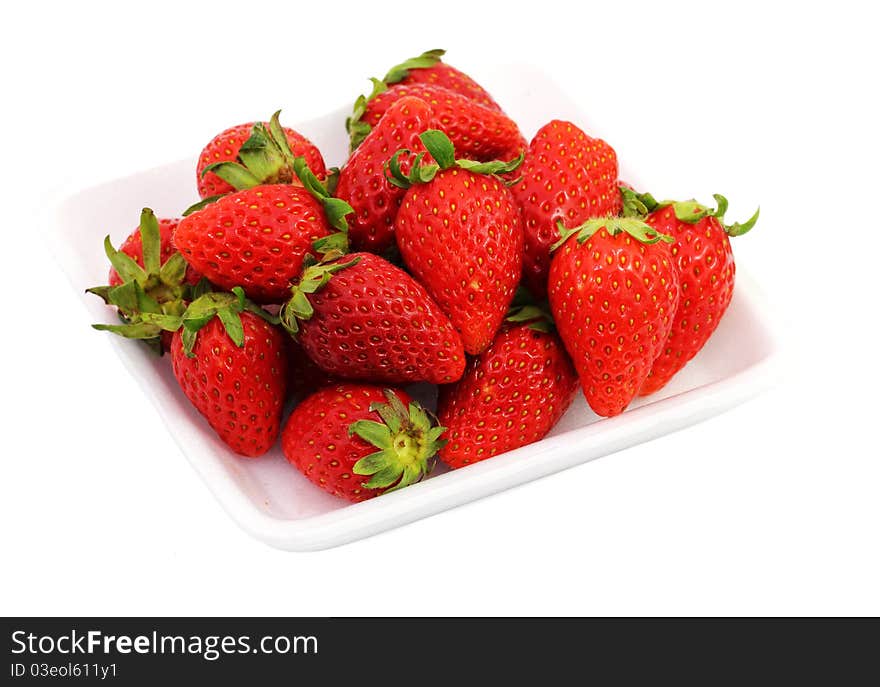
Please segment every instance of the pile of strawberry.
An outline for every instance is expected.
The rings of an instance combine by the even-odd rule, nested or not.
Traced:
[[[261,456],[279,440],[287,460],[319,487],[354,502],[409,485],[428,475],[437,458],[455,469],[542,439],[570,407],[579,384],[592,410],[606,418],[622,413],[635,397],[660,390],[706,343],[731,301],[735,269],[729,238],[750,230],[758,213],[743,225],[723,223],[727,200],[717,195],[715,210],[692,201],[663,203],[620,182],[615,149],[567,121],[551,120],[528,142],[491,96],[470,77],[441,61],[442,51],[434,50],[396,66],[357,102],[346,124],[352,152],[341,170],[326,168],[321,152],[303,135],[280,124],[277,112],[268,122],[241,124],[218,134],[203,150],[196,169],[200,200],[179,219],[158,219],[145,208],[139,226],[118,250],[104,241],[111,268],[109,285],[88,290],[116,308],[122,323],[96,326],[168,351],[180,388],[225,443],[241,456]],[[436,416],[414,401],[403,387],[418,382],[440,385]]]

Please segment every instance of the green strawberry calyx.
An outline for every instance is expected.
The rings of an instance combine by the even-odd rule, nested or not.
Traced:
[[[661,206],[650,193],[640,193],[627,186],[620,185],[619,190],[621,196],[623,209],[621,214],[625,217],[634,217],[642,219]]]
[[[454,144],[444,132],[436,129],[424,131],[419,137],[427,151],[417,154],[413,160],[408,174],[403,173],[400,163],[401,156],[413,154],[409,149],[400,149],[394,153],[385,166],[385,176],[389,183],[400,188],[408,189],[415,184],[429,183],[439,171],[450,169],[455,167],[475,173],[488,175],[498,178],[507,185],[512,185],[519,180],[507,181],[499,176],[514,171],[524,162],[525,150],[519,156],[507,162],[498,160],[486,162],[455,158]],[[422,163],[427,153],[431,156],[435,162],[427,164]]]
[[[392,389],[384,389],[387,403],[371,403],[370,410],[379,414],[383,422],[357,420],[348,427],[349,436],[358,436],[379,450],[360,459],[352,468],[353,473],[370,478],[361,485],[369,489],[381,489],[386,493],[397,490],[419,481],[430,473],[436,463],[436,454],[448,441],[439,438],[447,428],[434,425],[426,410],[416,402],[412,402],[407,406]]]
[[[338,184],[341,171],[339,167],[334,166],[327,169],[327,176],[323,185],[326,192],[331,196],[335,195]]]
[[[760,207],[745,223],[724,224],[724,216],[728,208],[728,200],[723,195],[713,194],[717,206],[714,210],[693,200],[681,201],[658,201],[649,193],[640,193],[621,185],[620,191],[623,202],[623,216],[628,217],[636,217],[642,219],[656,210],[671,206],[678,220],[685,223],[694,224],[707,217],[714,217],[730,237],[742,236],[754,227],[759,217]]]
[[[372,128],[370,124],[363,120],[367,105],[372,100],[381,93],[387,90],[387,86],[383,81],[371,77],[371,81],[373,85],[371,93],[367,96],[359,95],[354,104],[352,113],[345,121],[346,130],[350,138],[350,152],[352,152],[360,145],[370,132]]]
[[[432,49],[424,52],[420,55],[406,60],[390,69],[384,77],[383,82],[387,85],[398,83],[406,78],[412,69],[430,68],[442,61],[442,58],[446,51],[442,49]]]
[[[351,115],[346,119],[345,126],[350,138],[350,152],[354,151],[362,142],[370,132],[372,127],[362,119],[366,111],[367,104],[380,94],[388,89],[389,85],[398,83],[407,77],[411,69],[427,68],[433,66],[441,61],[441,57],[445,54],[445,50],[439,49],[427,51],[416,57],[411,58],[391,68],[382,80],[371,77],[372,89],[369,95],[360,95],[355,101]]]
[[[659,232],[642,220],[634,217],[601,217],[586,220],[583,224],[573,228],[566,228],[561,220],[556,223],[560,234],[560,239],[551,246],[551,251],[555,251],[574,235],[578,243],[582,244],[599,231],[604,229],[610,236],[625,233],[644,244],[654,244],[659,242],[674,243],[674,237]]]
[[[360,257],[355,257],[346,262],[340,260],[343,256],[341,252],[332,250],[325,253],[323,261],[317,262],[306,256],[306,266],[297,284],[291,287],[291,296],[283,305],[279,313],[280,324],[294,337],[299,333],[299,322],[310,319],[314,313],[314,309],[308,297],[326,286],[334,274],[342,270],[355,265],[360,261]]]
[[[293,169],[296,176],[300,181],[305,189],[321,204],[329,224],[340,233],[345,234],[347,242],[348,223],[345,217],[349,214],[354,213],[354,209],[346,201],[332,196],[325,184],[321,182],[311,170],[303,157],[298,157],[293,160]],[[333,180],[334,185],[336,180],[334,175]]]
[[[181,315],[186,309],[187,303],[192,297],[193,288],[185,282],[187,263],[179,252],[173,253],[165,262],[161,264],[161,237],[158,222],[153,211],[145,207],[141,213],[139,226],[144,266],[140,266],[136,260],[113,247],[109,235],[104,239],[104,251],[122,283],[115,286],[108,285],[89,288],[86,292],[99,296],[108,305],[114,306],[123,324],[116,325],[96,324],[92,326],[96,329],[112,332],[128,338],[143,339],[161,354],[159,336],[162,330],[147,320],[150,315]]]
[[[555,329],[555,323],[550,312],[549,303],[545,301],[540,303],[536,301],[529,291],[524,286],[519,286],[510,305],[505,321],[515,324],[522,324],[527,323],[530,329],[537,331],[548,333]]]
[[[236,346],[240,348],[244,345],[244,329],[241,320],[241,313],[250,312],[273,324],[278,324],[279,318],[270,314],[258,305],[247,299],[241,287],[235,287],[229,292],[205,292],[194,300],[181,315],[157,315],[149,314],[144,316],[147,322],[156,326],[165,331],[174,332],[180,330],[184,352],[187,357],[195,357],[194,348],[199,331],[215,317],[221,321],[227,334]]]
[[[275,111],[267,125],[259,121],[253,125],[250,136],[242,145],[238,153],[238,162],[224,161],[211,164],[204,168],[202,175],[212,172],[238,190],[271,183],[291,183],[294,179],[293,161],[294,157],[285,133],[280,123],[280,111]]]

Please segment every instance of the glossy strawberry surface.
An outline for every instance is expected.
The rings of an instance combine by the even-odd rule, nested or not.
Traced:
[[[642,395],[653,393],[661,388],[701,350],[718,325],[732,299],[735,277],[735,264],[729,238],[720,221],[712,216],[707,216],[695,223],[688,223],[678,220],[672,205],[657,210],[646,217],[645,221],[660,232],[673,236],[676,242],[669,249],[679,274],[681,295],[670,333],[641,390]]]
[[[459,382],[441,388],[437,412],[439,423],[448,429],[443,436],[450,442],[440,451],[441,460],[453,467],[461,467],[540,440],[552,429],[572,403],[578,389],[578,378],[557,334],[533,330],[528,324],[504,327],[486,351],[470,360],[464,375]]]
[[[522,210],[525,239],[524,264],[524,277],[526,284],[535,297],[542,298],[545,294],[550,261],[550,246],[560,238],[557,222],[561,220],[567,228],[575,226],[590,218],[618,214],[621,209],[621,200],[617,185],[618,163],[615,151],[604,141],[590,137],[571,122],[554,120],[541,128],[530,143],[523,165],[513,174],[522,177],[521,181],[513,186],[512,190]]]
[[[398,149],[408,149],[416,153],[425,151],[418,135],[432,127],[432,110],[423,100],[413,97],[404,97],[392,104],[351,156],[341,171],[335,195],[349,203],[355,211],[349,219],[349,237],[353,249],[381,253],[394,244],[394,220],[406,190],[390,184],[385,175],[385,165]],[[402,170],[409,171],[408,156],[401,160]]]
[[[466,351],[471,354],[480,353],[491,343],[503,320],[520,279],[522,264],[523,236],[520,212],[509,189],[497,178],[456,168],[440,171],[430,183],[413,185],[405,195],[395,223],[397,244],[408,268],[445,312],[461,335]]]
[[[480,160],[494,160],[516,148],[521,140],[521,135],[516,124],[501,112],[484,106],[458,93],[434,85],[416,83],[395,85],[378,95],[367,103],[363,120],[374,128],[394,102],[405,96],[415,96],[428,103],[434,114],[434,125],[446,133],[454,144],[458,157]]]
[[[468,75],[454,67],[443,62],[439,62],[433,66],[409,70],[407,76],[398,83],[403,84],[421,84],[444,88],[459,94],[492,110],[501,111],[500,107],[486,90]]]
[[[232,186],[211,171],[203,175],[203,171],[208,165],[220,162],[235,162],[242,144],[250,137],[254,123],[250,122],[230,127],[213,138],[200,153],[196,170],[198,190],[200,198],[229,193],[235,190]],[[297,156],[304,156],[309,167],[320,180],[326,177],[325,163],[319,149],[303,135],[292,129],[283,127],[292,153]]]
[[[358,262],[333,274],[326,285],[308,297],[314,312],[310,318],[302,321],[297,339],[311,359],[327,373],[341,378],[393,383],[424,381],[435,383],[450,383],[460,378],[465,366],[465,357],[461,339],[449,319],[421,285],[407,273],[380,257],[370,253],[354,253],[340,259],[339,263]]]
[[[242,190],[223,197],[181,220],[174,234],[174,244],[189,263],[223,289],[241,286],[249,298],[262,303],[280,302],[287,297],[291,281],[299,276],[305,254],[313,252],[312,241],[332,233],[321,206],[303,187],[286,184],[274,184]]]
[[[575,366],[587,401],[596,414],[608,417],[621,413],[638,393],[663,347],[671,329],[679,298],[679,278],[667,245],[662,243],[645,244],[625,233],[610,234],[604,227],[582,243],[575,234],[555,251],[550,268],[548,295],[552,313],[561,338]]]
[[[370,478],[352,472],[357,461],[377,451],[375,447],[357,435],[349,434],[350,425],[359,420],[382,421],[379,412],[369,410],[371,404],[385,402],[383,387],[366,384],[339,383],[315,392],[296,407],[285,424],[281,439],[282,450],[287,460],[312,482],[329,493],[352,502],[362,501],[380,495],[384,490],[367,488],[364,483]],[[394,390],[398,397],[407,405],[412,399],[402,390]]]
[[[278,437],[287,381],[287,365],[284,334],[277,328],[250,312],[243,312],[241,318],[244,334],[244,344],[241,348],[234,344],[218,318],[214,318],[199,331],[193,351],[196,357],[187,357],[184,353],[180,329],[174,333],[171,350],[173,372],[186,396],[228,446],[238,454],[249,457],[261,456],[272,447]]]

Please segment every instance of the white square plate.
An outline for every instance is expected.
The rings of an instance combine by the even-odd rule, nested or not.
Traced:
[[[581,394],[558,425],[545,440],[454,472],[439,469],[428,479],[403,490],[358,504],[349,504],[321,491],[288,465],[278,447],[259,459],[241,459],[229,451],[185,398],[172,375],[168,359],[157,358],[140,344],[113,337],[113,346],[155,406],[188,459],[233,519],[252,535],[273,546],[289,550],[314,550],[338,545],[392,528],[691,425],[746,400],[771,384],[775,376],[778,345],[769,316],[754,284],[739,270],[733,303],[706,348],[659,394],[635,402],[622,416],[604,420],[591,413]],[[50,215],[50,245],[87,308],[92,322],[113,321],[112,313],[98,298],[82,293],[86,287],[105,282],[108,266],[100,244],[109,226],[117,246],[136,223],[141,208],[147,204],[161,216],[176,216],[196,199],[194,159],[187,159],[80,191],[57,204]],[[590,131],[589,122],[554,83],[525,66],[501,69],[485,83],[529,138],[550,118],[570,119]],[[287,122],[320,146],[328,165],[344,162],[347,144],[343,124],[348,107],[315,121],[298,123],[287,110]],[[624,170],[624,178],[637,181]]]

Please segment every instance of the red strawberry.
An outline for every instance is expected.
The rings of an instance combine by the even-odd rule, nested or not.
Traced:
[[[331,262],[317,264],[306,269],[281,312],[282,323],[295,336],[311,359],[327,373],[342,378],[398,383],[425,381],[433,383],[448,383],[459,379],[466,363],[461,340],[446,316],[433,301],[422,286],[405,272],[378,256],[368,253],[355,253]]]
[[[171,348],[173,372],[186,396],[225,443],[237,453],[249,457],[261,456],[271,448],[278,436],[287,382],[285,334],[257,314],[258,310],[246,303],[242,292],[237,289],[235,294],[210,293],[194,301],[183,318],[171,323],[162,322],[168,330],[177,326]],[[197,317],[203,319],[194,325]]]
[[[197,167],[197,179],[199,195],[203,198],[229,193],[237,189],[213,172],[205,171],[207,167],[225,162],[232,163],[241,161],[238,155],[243,144],[250,139],[257,124],[267,130],[270,124],[250,122],[229,128],[214,137],[205,147],[200,154]],[[283,131],[292,154],[305,157],[306,162],[319,179],[326,178],[325,163],[319,150],[304,136],[292,129],[284,127]]]
[[[409,176],[404,175],[391,164],[392,180],[404,186],[409,185],[395,222],[397,245],[408,268],[425,287],[459,331],[466,351],[472,354],[479,354],[490,344],[501,324],[512,300],[521,275],[523,240],[520,212],[510,191],[501,180],[490,174],[511,171],[518,163],[476,163],[455,160],[453,145],[442,132],[434,130],[422,135],[423,142],[438,164],[426,166],[415,165]]]
[[[164,263],[177,251],[172,243],[173,233],[180,220],[174,219],[160,218],[158,222],[160,241],[160,262]],[[129,235],[121,245],[118,251],[131,257],[140,267],[144,267],[143,250],[140,225]],[[186,270],[185,282],[194,286],[202,276],[190,266]],[[111,268],[109,274],[109,286],[120,286],[124,280],[120,277],[115,268]]]
[[[385,176],[385,165],[397,149],[406,148],[416,152],[425,151],[418,136],[431,127],[431,109],[425,102],[417,98],[407,97],[399,100],[391,106],[353,154],[340,173],[335,195],[349,203],[354,210],[354,215],[350,219],[349,236],[353,248],[381,253],[394,243],[393,223],[405,190],[389,183]]]
[[[177,220],[158,221],[151,209],[146,208],[142,211],[139,227],[124,243],[120,250],[113,249],[109,236],[104,241],[105,252],[112,266],[109,276],[110,285],[91,288],[87,292],[100,296],[107,304],[115,307],[123,324],[113,325],[93,325],[96,329],[110,331],[128,338],[142,339],[161,354],[170,344],[170,334],[146,319],[146,315],[181,315],[192,297],[193,285],[201,278],[170,245],[169,236]]]
[[[191,264],[221,288],[228,289],[240,285],[249,298],[262,303],[281,302],[288,295],[291,281],[300,275],[305,255],[339,246],[339,239],[344,243],[345,233],[333,233],[333,228],[345,230],[347,226],[344,216],[352,208],[339,199],[330,198],[325,190],[305,165],[301,157],[294,166],[305,187],[286,184],[264,185],[246,189],[224,196],[182,219],[174,234],[174,244]],[[323,239],[322,244],[311,245],[319,239]]]
[[[492,110],[501,111],[501,109],[487,91],[469,76],[457,69],[440,61],[446,50],[437,49],[428,51],[417,57],[409,59],[391,69],[382,80],[386,86],[398,83],[403,84],[425,84],[443,88],[455,92]]]
[[[365,384],[342,383],[317,392],[302,402],[289,417],[282,433],[282,448],[287,460],[315,484],[333,495],[355,502],[361,501],[402,488],[420,480],[432,470],[434,454],[445,442],[439,440],[443,427],[433,427],[425,411],[404,392]]]
[[[658,241],[672,242],[672,238],[659,233],[636,218],[596,218],[565,232],[554,253],[550,268],[548,291],[551,310],[560,335],[573,361],[588,403],[597,414],[609,417],[623,412],[642,386],[671,329],[679,297],[679,278],[667,246]]]
[[[700,351],[716,328],[730,303],[733,293],[735,274],[734,258],[728,237],[741,235],[752,229],[758,218],[758,212],[744,224],[725,225],[722,220],[728,204],[724,196],[714,195],[719,207],[713,211],[693,201],[657,204],[649,194],[639,196],[624,190],[624,197],[642,202],[650,212],[644,221],[659,232],[672,236],[675,240],[670,249],[673,261],[679,271],[681,296],[669,336],[640,391],[643,396],[652,393],[661,388]]]
[[[441,451],[441,459],[451,467],[458,468],[542,439],[556,424],[573,401],[578,385],[577,376],[557,335],[532,324],[520,324],[503,328],[486,351],[471,360],[462,379],[455,384],[441,387],[437,413],[440,424],[447,428],[445,435],[449,442]]]
[[[501,112],[484,106],[458,93],[437,86],[415,83],[410,85],[398,84],[380,92],[371,94],[370,99],[360,98],[347,124],[352,141],[352,150],[357,148],[371,128],[376,126],[381,118],[394,102],[405,96],[418,97],[429,104],[434,114],[434,124],[451,138],[459,154],[481,161],[493,160],[514,150],[523,138],[514,122]]]
[[[287,295],[291,281],[300,274],[304,256],[312,251],[312,242],[331,234],[331,230],[316,199],[303,188],[285,184],[276,184],[239,191],[226,196],[183,219],[175,232],[174,243],[187,260],[221,288],[228,289],[240,284],[249,297],[260,302],[279,302]]]
[[[522,210],[525,240],[524,261],[524,277],[526,285],[536,298],[544,298],[550,261],[550,246],[559,239],[556,223],[561,220],[568,226],[575,226],[591,218],[619,214],[622,206],[618,189],[618,165],[615,151],[604,141],[590,137],[570,122],[553,120],[541,128],[532,140],[519,174],[523,180],[511,188]]]

